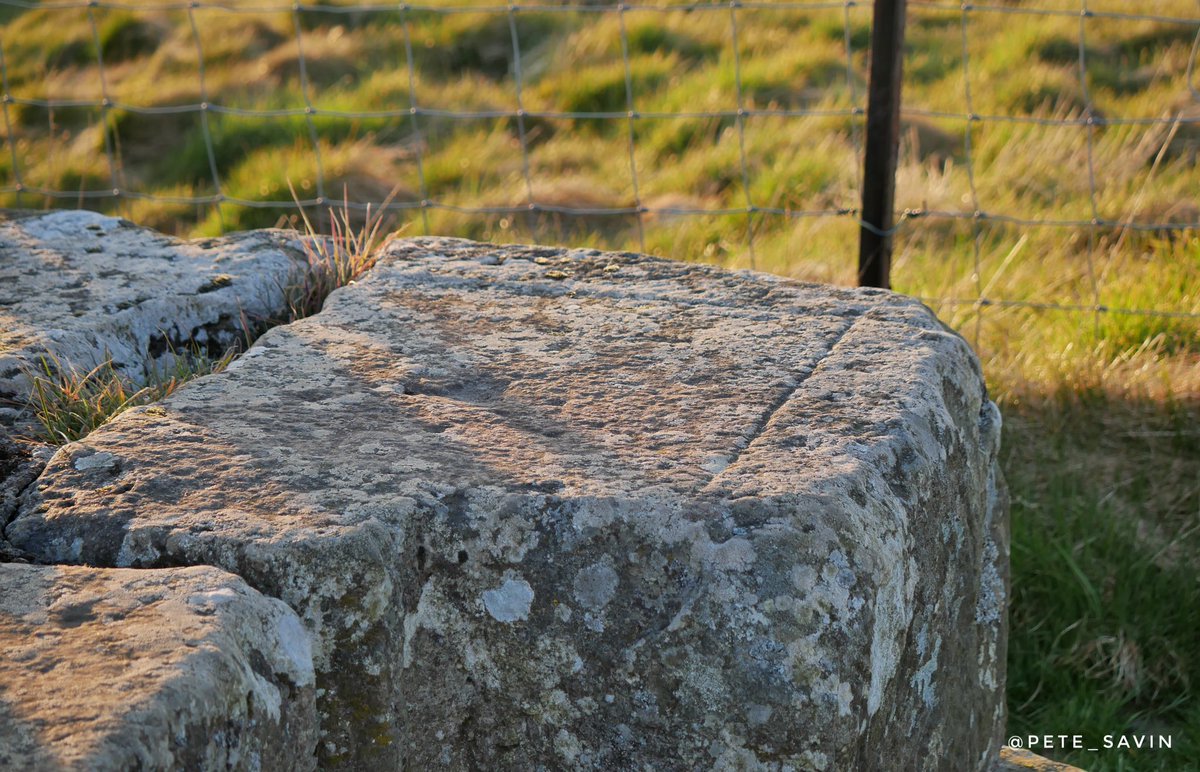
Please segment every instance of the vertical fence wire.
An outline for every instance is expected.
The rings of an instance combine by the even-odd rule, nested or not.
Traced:
[[[419,121],[419,112],[416,86],[415,63],[411,31],[410,6],[405,2],[400,5],[407,72],[407,81],[410,104],[409,111],[415,159],[418,175],[420,202],[420,209],[423,231],[423,235],[430,235],[431,231],[429,218],[430,196],[429,188],[425,172],[424,153],[424,141]]]
[[[967,115],[964,136],[964,157],[972,211],[973,215],[971,219],[973,270],[972,276],[975,286],[976,302],[974,307],[973,340],[977,349],[980,341],[984,305],[981,258],[983,236],[981,222],[985,215],[981,207],[976,178],[972,136],[978,121],[978,117],[975,110],[970,78],[968,16],[970,8],[964,4],[961,13],[961,48],[962,72],[964,87],[964,105]]]
[[[513,77],[517,109],[516,118],[521,154],[523,180],[525,187],[528,211],[526,214],[527,230],[532,233],[536,230],[537,210],[532,179],[530,156],[526,124],[527,113],[524,108],[523,91],[523,80],[521,48],[517,22],[517,6],[509,4],[507,12],[508,24],[511,36],[513,59]]]
[[[323,218],[323,205],[328,201],[325,182],[325,166],[323,160],[319,135],[314,117],[316,110],[312,100],[307,62],[304,52],[303,39],[303,28],[301,18],[301,7],[298,3],[293,6],[292,17],[294,29],[301,90],[305,106],[304,117],[312,149],[316,172],[316,187],[318,214],[318,222]]]
[[[109,97],[108,82],[105,70],[102,41],[96,18],[97,4],[89,0],[86,10],[88,22],[94,46],[102,98],[101,103],[101,132],[104,139],[105,155],[109,169],[112,196],[119,201],[122,187],[119,171],[120,160],[114,151],[112,123],[110,119],[110,113],[113,103]]]
[[[643,202],[641,198],[638,177],[636,149],[636,133],[635,122],[638,117],[635,105],[632,66],[630,55],[630,47],[625,15],[626,8],[623,2],[617,5],[616,11],[618,19],[621,50],[623,62],[626,102],[628,117],[628,149],[631,183],[636,209],[637,234],[640,251],[646,252],[646,244]]]
[[[6,143],[10,152],[10,158],[12,166],[14,197],[17,208],[21,208],[23,204],[22,194],[25,187],[22,181],[21,167],[17,149],[17,142],[10,110],[12,102],[11,91],[8,80],[8,72],[6,58],[4,51],[4,37],[0,37],[0,86],[3,90],[3,94],[0,98],[6,135]]]
[[[741,0],[729,0],[729,12],[731,35],[731,47],[733,60],[737,110],[735,120],[737,134],[740,170],[746,211],[747,246],[751,269],[756,269],[755,234],[755,216],[756,208],[752,199],[750,178],[747,155],[745,133],[746,105],[742,77],[740,42],[737,21]]]
[[[1097,310],[1102,306],[1101,297],[1096,277],[1095,258],[1097,231],[1101,223],[1101,215],[1098,205],[1094,153],[1096,125],[1094,109],[1088,83],[1089,78],[1086,61],[1086,22],[1090,15],[1086,0],[1080,0],[1078,39],[1078,75],[1084,104],[1086,144],[1086,166],[1091,218],[1091,224],[1088,228],[1087,269],[1093,297],[1093,305]],[[1096,310],[1093,314],[1093,327],[1098,331],[1101,325],[1100,312]]]
[[[207,86],[206,66],[201,37],[195,16],[197,2],[189,2],[187,9],[189,28],[195,46],[197,58],[197,70],[200,100],[199,113],[201,132],[208,164],[215,192],[216,199],[213,205],[221,231],[226,231],[222,203],[223,191],[210,123],[210,112],[209,107],[211,102]]]

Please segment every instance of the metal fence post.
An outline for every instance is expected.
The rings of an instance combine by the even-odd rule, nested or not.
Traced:
[[[859,286],[890,288],[890,275],[896,163],[897,163],[906,0],[875,0],[871,40],[870,73],[865,142],[858,280]]]

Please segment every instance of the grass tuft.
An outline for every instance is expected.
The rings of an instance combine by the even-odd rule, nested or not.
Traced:
[[[378,258],[378,246],[396,231],[385,231],[386,209],[398,193],[399,187],[393,189],[378,209],[373,210],[369,204],[361,223],[351,208],[345,191],[341,209],[330,207],[328,211],[328,235],[315,227],[307,212],[296,203],[305,231],[302,241],[306,262],[284,289],[289,322],[310,316],[320,311],[328,295],[338,288],[351,284],[374,266]],[[288,185],[294,199],[299,203],[299,197],[289,179]]]
[[[110,357],[87,371],[65,363],[52,354],[40,358],[38,368],[25,372],[31,383],[30,409],[40,429],[32,439],[58,445],[81,439],[112,418],[130,408],[160,400],[171,394],[184,383],[198,377],[222,371],[234,358],[236,350],[232,348],[220,357],[211,358],[198,346],[174,355],[172,364],[164,369],[152,369],[145,385],[140,386],[118,370]]]

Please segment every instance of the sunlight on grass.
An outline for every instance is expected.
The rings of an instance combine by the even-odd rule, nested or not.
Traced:
[[[2,194],[6,207],[85,206],[106,209],[166,231],[200,236],[283,223],[308,230],[310,272],[293,286],[292,317],[315,312],[328,292],[368,266],[382,229],[378,219],[336,208],[336,200],[404,203],[396,227],[501,242],[533,242],[629,250],[844,285],[854,282],[861,170],[862,116],[848,113],[865,102],[870,8],[740,8],[735,44],[727,3],[688,12],[632,8],[621,17],[604,8],[516,12],[437,12],[481,4],[467,0],[435,0],[433,10],[382,5],[343,14],[305,5],[297,24],[290,9],[264,13],[247,0],[196,8],[196,37],[182,9],[98,9],[99,49],[82,5],[2,10],[12,152],[0,153],[0,179],[73,194],[55,201],[27,192]],[[1196,188],[1200,110],[1188,82],[1196,25],[1098,16],[1080,18],[1011,14],[1032,6],[1077,12],[1078,0],[1008,0],[995,8],[910,7],[897,207],[914,213],[897,230],[893,278],[897,290],[922,298],[978,350],[994,397],[1007,415],[1004,465],[1014,493],[1014,595],[1010,692],[1014,731],[1173,731],[1185,753],[1072,759],[1095,769],[1181,769],[1200,752],[1200,653],[1180,611],[1194,606],[1200,466],[1200,235],[1181,226],[1200,222]],[[145,393],[101,368],[89,373],[42,372],[47,436],[70,436]],[[116,187],[153,197],[226,196],[217,206],[84,196]],[[23,103],[21,99],[98,100],[105,87],[112,99],[140,110]],[[1194,19],[1195,0],[1161,0],[1154,13]],[[529,203],[549,208],[601,210],[645,206],[643,216],[528,210]],[[291,198],[316,199],[323,176],[326,206],[297,213]],[[1144,119],[1141,123],[1085,125],[1089,105],[1098,117]],[[1003,217],[1079,221],[1067,227],[1004,222]],[[1129,2],[1095,0],[1088,8],[1132,13]],[[566,111],[616,113],[612,119],[534,115]],[[204,98],[229,110],[196,111],[172,112]],[[752,113],[779,109],[818,111],[785,118]],[[966,121],[967,111],[1015,121]],[[307,64],[301,77],[296,34]],[[204,96],[196,45],[203,51]]]

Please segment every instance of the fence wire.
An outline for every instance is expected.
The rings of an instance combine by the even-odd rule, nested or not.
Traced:
[[[418,217],[426,234],[432,231],[430,213],[441,211],[476,217],[528,217],[547,213],[572,218],[633,217],[637,246],[646,251],[648,217],[744,217],[748,265],[757,268],[756,231],[763,218],[834,218],[860,228],[874,229],[861,221],[857,204],[797,208],[755,201],[750,171],[752,150],[747,141],[747,122],[759,119],[843,119],[849,122],[851,145],[861,161],[865,90],[859,84],[866,51],[855,43],[852,16],[870,9],[863,0],[794,1],[714,0],[710,2],[526,2],[505,4],[461,2],[327,4],[295,3],[148,2],[0,0],[0,12],[11,18],[33,9],[65,24],[83,18],[90,31],[98,89],[94,98],[55,98],[47,69],[42,96],[11,87],[8,28],[0,28],[0,96],[10,171],[0,191],[20,205],[74,205],[101,208],[142,201],[173,206],[211,207],[224,230],[226,206],[266,209],[337,206],[359,211],[384,209]],[[963,208],[911,207],[898,212],[891,233],[900,235],[934,219],[968,224],[975,297],[926,297],[926,301],[954,306],[1017,308],[1074,313],[1198,319],[1200,314],[1183,310],[1105,305],[1095,259],[1101,232],[1177,234],[1200,230],[1200,208],[1190,221],[1160,221],[1104,216],[1096,165],[1097,132],[1110,127],[1161,127],[1173,137],[1181,128],[1200,125],[1200,92],[1194,75],[1200,51],[1200,14],[1185,16],[1098,7],[1097,0],[996,5],[909,0],[909,13],[957,16],[963,107],[961,111],[904,103],[904,118],[956,122],[964,125],[962,154],[968,189]],[[62,189],[37,183],[33,170],[52,159],[27,157],[13,110],[47,111],[78,110],[96,111],[107,128],[117,113],[156,117],[193,115],[197,118],[212,192],[175,194],[137,189],[129,183],[117,131],[102,130],[108,185]],[[972,28],[985,14],[1036,19],[1078,19],[1077,69],[1082,109],[1068,114],[999,114],[978,110],[973,84]],[[734,103],[728,109],[651,111],[637,109],[635,63],[627,20],[632,13],[708,15],[727,20]],[[839,11],[847,103],[839,106],[762,105],[746,96],[743,20],[755,13]],[[979,132],[997,126],[1025,126],[1055,130],[1078,128],[1085,132],[1085,168],[1062,172],[1087,176],[1087,215],[1042,216],[988,209],[978,186],[979,151],[974,142]],[[1089,24],[1095,20],[1165,25],[1195,31],[1185,75],[1191,103],[1159,117],[1108,115],[1095,108],[1089,84]],[[623,80],[622,110],[548,110],[528,108],[526,63],[539,42],[522,36],[520,20],[532,14],[568,14],[615,18]],[[489,14],[507,23],[513,103],[512,109],[457,109],[421,103],[414,26],[417,17]],[[304,22],[315,16],[336,22],[384,15],[397,20],[395,46],[408,74],[403,88],[409,105],[380,109],[333,109],[314,99]],[[650,121],[728,121],[736,139],[736,164],[743,194],[735,206],[662,205],[647,201],[638,158],[639,127]],[[206,14],[213,12],[248,15],[283,14],[290,16],[302,105],[250,108],[221,101],[211,82],[203,31]],[[100,12],[171,13],[185,18],[195,59],[198,100],[162,105],[136,104],[113,95],[113,71],[129,64],[106,61]],[[546,121],[623,123],[624,158],[610,158],[613,168],[627,167],[633,202],[620,206],[565,205],[540,200],[531,157],[533,124]],[[1085,232],[1089,303],[1058,303],[991,296],[983,278],[982,255],[987,227],[1052,228]],[[462,204],[436,196],[431,185],[428,135],[432,122],[512,121],[516,128],[523,202]],[[312,194],[304,198],[254,198],[239,194],[226,180],[213,122],[224,116],[262,120],[302,118],[316,171]],[[319,126],[320,120],[394,120],[406,124],[416,177],[416,195],[407,200],[342,200],[332,191]],[[846,264],[854,261],[854,244],[846,244]]]

